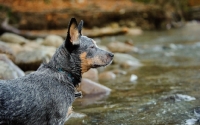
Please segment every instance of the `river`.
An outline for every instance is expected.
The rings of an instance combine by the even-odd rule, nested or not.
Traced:
[[[126,35],[106,37],[101,38],[103,44],[108,44],[108,41],[118,40],[119,41],[123,41],[131,39],[136,47],[139,49],[138,53],[129,53],[138,59],[142,62],[143,66],[136,69],[127,69],[127,74],[119,76],[115,80],[104,82],[102,84],[112,89],[111,94],[100,100],[99,100],[92,104],[86,105],[81,104],[80,101],[75,101],[73,105],[74,106],[74,110],[80,117],[82,113],[86,117],[81,117],[71,118],[65,125],[159,125],[191,125],[200,124],[198,120],[200,117],[200,25],[196,22],[189,22],[184,27],[177,29],[173,29],[165,31],[145,31],[141,36],[134,36]],[[130,76],[133,74],[139,78],[134,82],[130,82]]]

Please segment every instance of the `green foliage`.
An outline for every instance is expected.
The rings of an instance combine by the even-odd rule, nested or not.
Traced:
[[[6,14],[9,18],[11,15],[11,9],[5,6],[0,4],[0,12],[2,12],[6,13]]]
[[[7,17],[9,19],[9,23],[18,23],[19,20],[18,15],[13,13],[11,8],[7,6],[0,4],[0,16],[1,14],[0,20],[5,20]]]

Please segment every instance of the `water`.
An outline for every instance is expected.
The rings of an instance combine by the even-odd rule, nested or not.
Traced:
[[[73,104],[75,112],[85,114],[85,117],[80,117],[72,118],[65,124],[70,125],[159,125],[189,125],[200,124],[198,121],[200,111],[196,110],[200,105],[200,38],[200,24],[196,23],[189,23],[183,28],[164,31],[149,31],[140,36],[124,36],[106,37],[102,38],[102,44],[107,44],[107,41],[111,41],[115,40],[122,41],[132,39],[135,46],[139,48],[139,53],[129,53],[138,59],[145,65],[137,69],[126,69],[127,74],[125,75],[118,76],[116,80],[105,82],[100,82],[104,85],[112,89],[112,93],[108,96],[91,104],[87,105],[83,102],[87,99],[77,100]],[[135,82],[129,82],[132,73],[139,77]]]

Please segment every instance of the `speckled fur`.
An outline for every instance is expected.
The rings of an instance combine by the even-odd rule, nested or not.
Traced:
[[[95,49],[93,46],[94,44],[93,40],[85,36],[82,36],[81,31],[83,23],[82,20],[78,25],[75,19],[76,18],[72,18],[69,25],[67,37],[63,45],[58,48],[49,63],[41,65],[38,70],[30,74],[20,78],[12,80],[0,80],[0,125],[64,125],[69,107],[70,107],[75,99],[75,95],[76,93],[75,88],[80,82],[82,73],[84,73],[81,68],[87,67],[94,68],[107,65],[107,64],[111,63],[113,57],[112,53],[104,51],[100,49],[95,45]],[[82,61],[86,61],[89,60],[94,63],[92,64],[84,63],[84,66]],[[89,54],[81,58],[81,54],[85,52]],[[95,61],[97,55],[99,56],[98,61]],[[70,30],[75,33],[69,33]],[[91,54],[93,53],[101,53],[99,54]],[[74,28],[71,30],[71,25]],[[100,62],[99,59],[103,59]]]

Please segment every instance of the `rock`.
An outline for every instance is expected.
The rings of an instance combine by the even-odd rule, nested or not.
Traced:
[[[104,93],[109,94],[111,92],[111,88],[110,90],[109,88],[98,83],[97,83],[85,78],[83,78],[81,82],[80,87],[81,91],[85,94],[91,94],[89,95],[96,94],[103,94]]]
[[[138,67],[139,66],[138,62],[133,61],[129,60],[126,61],[125,60],[122,64],[121,62],[121,67],[127,69],[133,67]]]
[[[130,45],[128,45],[122,42],[112,42],[108,44],[108,49],[112,52],[117,52],[122,53],[133,52],[134,51],[134,47]]]
[[[31,42],[27,43],[23,45],[24,51],[31,51],[39,48],[42,47],[41,44],[40,44],[36,42]]]
[[[138,76],[137,76],[133,74],[132,74],[130,78],[130,82],[133,82],[137,80],[138,78]]]
[[[129,29],[127,34],[130,35],[140,35],[144,32],[140,29],[138,28],[131,28]]]
[[[115,56],[113,60],[113,63],[119,64],[123,66],[125,63],[129,66],[126,67],[132,66],[133,67],[138,67],[142,65],[139,60],[128,54],[116,53],[115,52]]]
[[[196,117],[200,118],[200,107],[196,107],[194,110],[194,113]]]
[[[55,47],[41,47],[32,51],[26,51],[20,52],[20,53],[16,55],[16,58],[15,63],[25,71],[30,70],[35,70],[39,67],[41,63],[45,61],[46,62],[48,62],[53,55],[55,53],[56,49]]]
[[[116,77],[116,76],[113,72],[109,71],[105,71],[107,72],[100,73],[99,76],[99,80],[102,81],[114,80]]]
[[[57,48],[58,47],[64,42],[64,40],[61,36],[55,35],[49,35],[49,37],[48,35],[42,43],[44,45],[49,46],[53,46]]]
[[[33,41],[39,44],[42,44],[44,41],[44,39],[42,38],[37,38]]]
[[[84,35],[91,37],[98,37],[107,36],[111,36],[121,34],[126,34],[128,32],[128,28],[122,28],[124,27],[120,28],[115,28],[109,27],[105,27],[103,28],[96,28],[92,30],[89,30],[83,29]]]
[[[108,51],[109,51],[107,47],[106,46],[99,45],[97,46],[103,50]]]
[[[196,100],[196,98],[188,95],[178,94],[176,94],[175,97],[176,101],[191,101]]]
[[[112,71],[113,73],[120,76],[121,75],[126,75],[128,73],[126,71],[118,69],[116,69]]]
[[[191,119],[187,119],[185,122],[185,125],[196,125],[194,124],[198,123],[198,119],[192,118]]]
[[[21,52],[25,49],[19,44],[13,43],[8,43],[9,46],[15,54],[16,55],[20,52]]]
[[[0,54],[0,79],[5,79],[3,80],[10,79],[14,79],[25,75],[25,73],[10,60],[6,55],[2,54]]]
[[[87,78],[93,81],[97,82],[98,80],[98,73],[97,69],[90,69],[90,70],[84,73],[82,77],[85,78]]]
[[[14,60],[15,56],[14,58],[14,52],[13,51],[9,46],[9,45],[1,41],[0,42],[0,53],[2,54],[6,54],[9,59]]]
[[[110,27],[113,28],[119,28],[119,24],[115,22],[111,23],[110,22]]]
[[[172,94],[174,95],[169,95],[161,97],[161,99],[168,101],[176,102],[185,101],[192,101],[196,100],[196,98],[188,95],[178,94]]]
[[[0,39],[5,42],[12,43],[23,44],[28,42],[28,40],[21,36],[11,33],[3,33],[5,34],[1,35]]]

